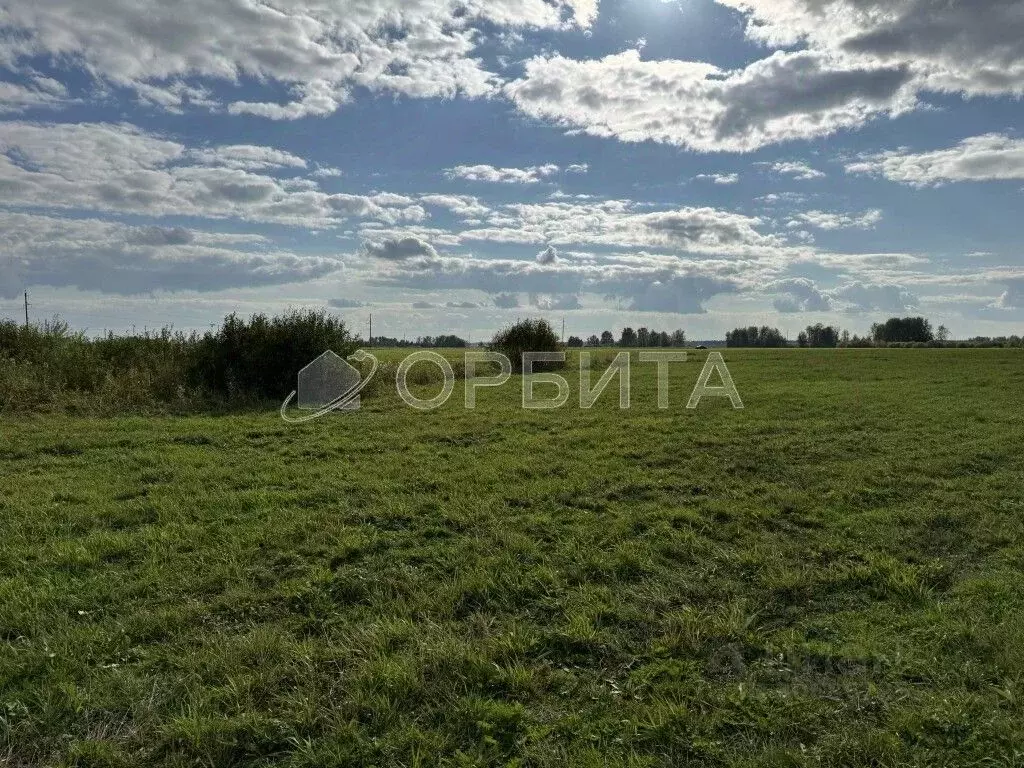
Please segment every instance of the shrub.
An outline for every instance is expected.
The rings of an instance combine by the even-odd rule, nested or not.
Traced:
[[[521,320],[497,333],[489,346],[491,350],[500,352],[508,357],[515,371],[522,373],[522,353],[527,352],[547,352],[560,351],[561,346],[557,335],[548,321],[540,319]],[[564,363],[556,362],[533,363],[533,371],[554,370],[564,367]]]
[[[278,317],[256,315],[247,321],[230,314],[218,331],[202,335],[175,333],[169,329],[141,335],[92,338],[70,331],[66,323],[56,320],[37,326],[23,327],[9,321],[0,322],[0,411],[55,410],[107,413],[172,408],[194,410],[199,407],[283,399],[294,388],[298,371],[329,348],[345,357],[356,347],[342,321],[322,311],[293,311]]]
[[[321,310],[292,310],[283,315],[270,318],[263,314],[255,314],[247,322],[234,314],[228,316],[216,334],[206,333],[199,342],[195,359],[189,368],[189,379],[192,384],[229,400],[283,399],[294,389],[297,372],[328,349],[345,358],[355,350],[356,345],[342,320]]]

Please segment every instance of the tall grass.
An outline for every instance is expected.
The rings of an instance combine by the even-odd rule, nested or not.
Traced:
[[[204,334],[175,332],[170,329],[139,335],[89,338],[58,319],[35,326],[22,327],[10,321],[0,322],[0,412],[59,411],[94,413],[165,410],[202,410],[282,399],[293,389],[297,371],[328,348],[345,357],[355,349],[355,342],[341,320],[322,311],[293,311],[272,318],[258,313],[247,320],[230,314],[218,330]]]

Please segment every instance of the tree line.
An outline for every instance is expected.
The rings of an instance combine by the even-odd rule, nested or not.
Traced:
[[[566,343],[568,347],[589,347],[610,346],[633,347],[682,347],[686,345],[686,334],[681,328],[671,332],[654,330],[643,327],[636,329],[624,327],[617,341],[612,331],[608,330],[603,331],[600,336],[595,334],[590,336],[585,340],[578,336],[570,336]]]
[[[889,318],[885,323],[873,323],[869,335],[859,336],[831,325],[817,324],[808,326],[797,335],[796,346],[813,348],[903,346],[1007,347],[1022,347],[1024,343],[1020,336],[998,337],[976,337],[967,340],[951,341],[949,329],[942,325],[933,330],[930,321],[922,317]],[[730,347],[786,347],[790,342],[778,328],[752,326],[747,328],[738,328],[726,333],[726,344]]]
[[[413,341],[384,336],[371,337],[368,341],[368,346],[384,348],[463,348],[469,345],[466,340],[456,335],[440,335],[438,336],[426,336],[418,337]]]

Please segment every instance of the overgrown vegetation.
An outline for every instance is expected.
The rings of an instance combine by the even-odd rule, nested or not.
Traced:
[[[516,322],[495,334],[489,348],[505,355],[511,361],[514,371],[522,372],[522,355],[526,352],[560,352],[561,346],[558,336],[548,321],[543,319],[525,319]],[[564,363],[553,361],[543,361],[533,363],[533,371],[550,371],[564,367]]]
[[[591,410],[523,412],[517,386],[480,390],[477,410],[465,411],[457,394],[442,410],[422,414],[385,398],[367,400],[362,411],[293,427],[270,412],[215,417],[96,419],[4,416],[0,428],[0,763],[15,766],[471,766],[1004,766],[1020,765],[1024,751],[1024,461],[1023,358],[1017,351],[879,350],[850,354],[835,350],[727,351],[725,357],[747,409],[709,398],[694,412],[683,408],[703,356],[672,367],[670,409],[656,409],[655,366],[633,363],[633,410],[623,413],[611,391]]]
[[[274,317],[258,314],[246,320],[230,314],[216,332],[184,334],[168,330],[140,335],[89,338],[58,320],[27,328],[11,322],[0,322],[0,411],[58,410],[103,413],[161,409],[189,410],[281,400],[293,389],[297,371],[328,348],[344,356],[353,352],[355,344],[341,320],[322,311],[295,311]]]

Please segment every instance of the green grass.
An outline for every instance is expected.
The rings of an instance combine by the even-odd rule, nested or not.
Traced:
[[[384,396],[368,400],[361,412],[290,427],[273,413],[193,418],[5,417],[0,428],[0,764],[93,766],[376,765],[669,766],[692,765],[1020,765],[1024,760],[1024,355],[1015,350],[873,350],[728,352],[724,354],[747,409],[734,412],[726,400],[706,400],[696,412],[683,407],[701,366],[698,358],[676,368],[671,410],[655,409],[653,366],[634,365],[633,410],[620,413],[610,391],[593,411],[523,412],[518,386],[481,391],[476,412],[461,409],[461,388],[439,412],[417,413]]]

